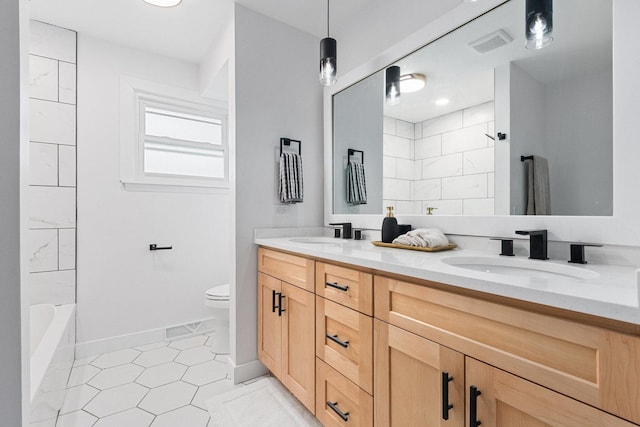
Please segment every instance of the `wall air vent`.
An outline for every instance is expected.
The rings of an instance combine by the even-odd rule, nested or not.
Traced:
[[[514,39],[501,29],[496,31],[482,37],[470,43],[468,45],[479,53],[483,54],[509,43]]]

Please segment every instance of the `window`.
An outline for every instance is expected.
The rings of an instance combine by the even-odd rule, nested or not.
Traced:
[[[166,185],[177,189],[187,187],[206,189],[208,187],[228,187],[228,151],[226,137],[226,111],[206,102],[192,93],[175,93],[177,88],[160,88],[154,84],[126,79],[121,82],[121,160],[121,179],[126,189],[141,190],[167,190]],[[164,94],[160,95],[148,91],[150,85]]]

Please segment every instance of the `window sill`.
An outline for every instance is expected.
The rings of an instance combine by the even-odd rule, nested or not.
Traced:
[[[208,185],[207,186],[194,184],[163,184],[126,181],[121,181],[124,191],[143,192],[159,192],[182,193],[193,193],[216,194],[227,194],[229,191],[229,187],[227,183],[223,183]]]

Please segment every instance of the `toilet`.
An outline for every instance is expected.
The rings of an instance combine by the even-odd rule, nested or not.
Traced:
[[[229,354],[229,343],[230,339],[229,326],[229,295],[230,291],[229,284],[224,284],[210,288],[206,292],[206,296],[205,305],[211,309],[214,320],[215,331],[213,337],[211,349],[214,353],[225,354]]]

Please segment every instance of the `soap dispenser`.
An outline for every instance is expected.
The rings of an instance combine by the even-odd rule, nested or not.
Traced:
[[[391,243],[397,237],[399,233],[397,220],[393,214],[393,206],[388,206],[387,209],[388,210],[387,215],[384,219],[382,225],[381,238],[384,243]]]

